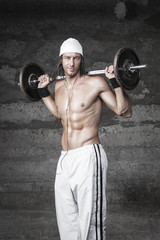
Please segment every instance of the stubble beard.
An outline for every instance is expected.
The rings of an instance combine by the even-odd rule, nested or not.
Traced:
[[[78,75],[80,71],[79,70],[75,70],[77,71],[71,72],[68,71],[64,74],[70,78],[73,78]]]

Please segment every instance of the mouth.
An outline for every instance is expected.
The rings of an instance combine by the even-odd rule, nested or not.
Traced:
[[[73,68],[69,68],[67,69],[71,72],[74,72],[76,70]]]

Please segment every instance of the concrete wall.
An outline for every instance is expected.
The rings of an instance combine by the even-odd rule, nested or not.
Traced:
[[[60,122],[51,116],[41,101],[37,102],[30,102],[23,95],[18,85],[19,72],[22,66],[29,62],[37,62],[42,66],[45,72],[52,74],[55,68],[60,44],[68,37],[78,38],[84,47],[86,67],[88,70],[101,69],[112,62],[116,51],[121,47],[130,47],[134,49],[140,58],[141,63],[148,63],[148,70],[142,70],[141,80],[136,89],[128,92],[133,106],[133,117],[127,120],[120,118],[104,106],[99,132],[102,143],[108,155],[109,164],[108,181],[108,203],[107,240],[160,240],[160,212],[159,207],[160,189],[159,185],[160,149],[160,78],[159,80],[160,70],[159,64],[160,60],[160,4],[158,0],[109,1],[99,0],[73,0],[58,1],[52,0],[29,0],[19,1],[0,0],[0,7],[0,124],[0,221],[0,240],[58,240],[59,238],[56,222],[54,202],[54,181],[56,165],[61,149],[60,141],[62,130]],[[54,92],[54,84],[50,86],[50,92]]]

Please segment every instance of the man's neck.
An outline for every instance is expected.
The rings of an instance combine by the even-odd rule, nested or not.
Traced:
[[[79,77],[80,79],[80,74],[79,73],[73,76],[65,75],[65,80],[68,86],[72,86],[77,80]]]

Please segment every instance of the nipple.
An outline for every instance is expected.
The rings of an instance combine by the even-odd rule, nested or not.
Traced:
[[[81,107],[84,107],[86,105],[83,103],[82,102]]]

